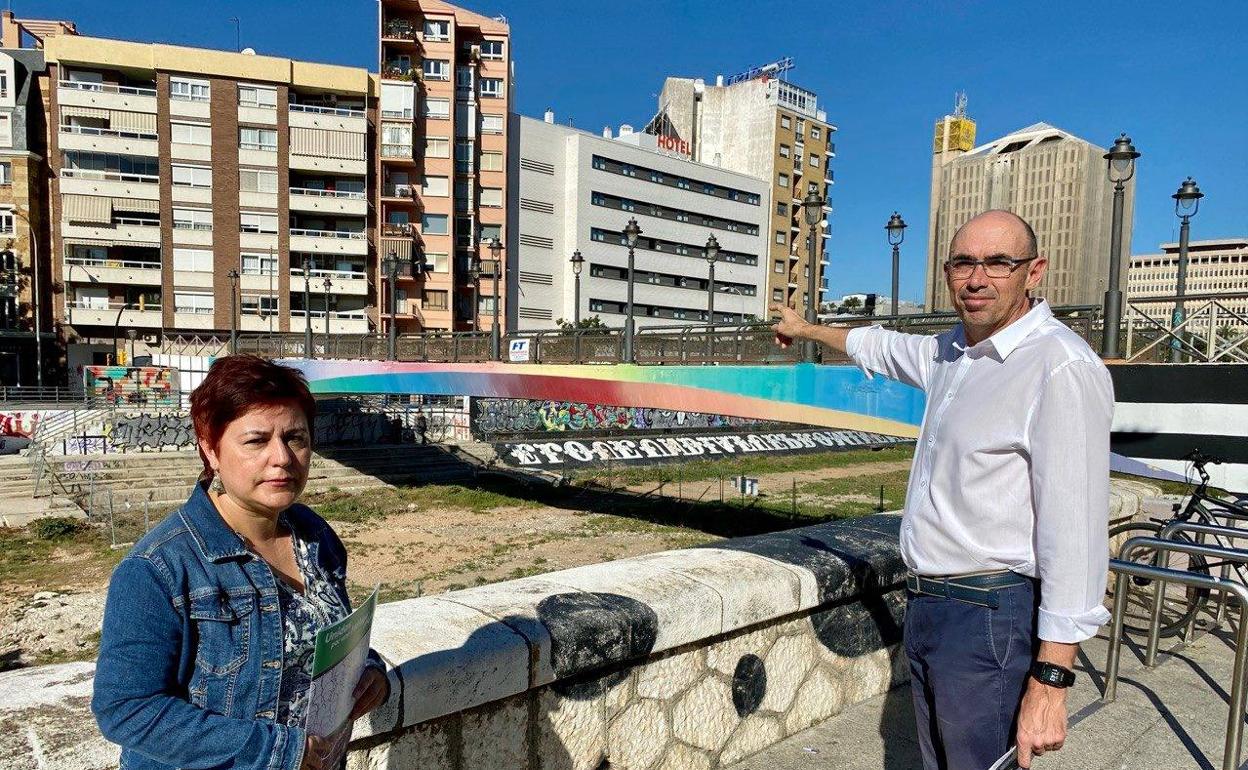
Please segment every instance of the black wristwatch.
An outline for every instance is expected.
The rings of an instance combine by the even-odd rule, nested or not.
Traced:
[[[1035,679],[1049,686],[1060,688],[1068,688],[1075,683],[1075,675],[1073,671],[1055,664],[1037,660],[1031,665],[1030,673]]]

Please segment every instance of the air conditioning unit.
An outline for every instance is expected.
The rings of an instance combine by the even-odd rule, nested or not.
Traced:
[[[145,344],[152,345],[159,343],[159,335],[155,334],[143,334],[143,341]]]

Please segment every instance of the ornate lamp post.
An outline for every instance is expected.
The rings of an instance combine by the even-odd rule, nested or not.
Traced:
[[[819,270],[817,227],[822,218],[822,209],[825,203],[813,186],[802,201],[804,217],[809,229],[808,278],[808,298],[806,312],[806,320],[812,324],[818,324],[819,294],[818,290]],[[806,342],[806,361],[815,362],[818,356],[818,344],[812,340]]]
[[[580,356],[580,299],[581,275],[585,259],[579,250],[575,250],[569,259],[574,275],[574,301],[573,324],[574,346],[574,361],[579,362]]]
[[[330,291],[332,287],[332,281],[327,275],[322,282],[324,293],[325,334],[325,354],[327,358],[329,357],[330,343]]]
[[[481,263],[478,257],[474,255],[470,260],[469,273],[472,286],[472,294],[471,323],[473,331],[479,331],[479,315],[478,311],[479,307],[479,283],[482,270]]]
[[[237,307],[239,271],[235,269],[230,269],[227,274],[230,280],[231,300],[230,341],[230,350],[231,354],[237,354],[238,350],[237,337],[238,316]]]
[[[642,230],[635,219],[631,216],[623,231],[628,249],[626,314],[624,330],[624,362],[634,363],[634,276],[635,248]]]
[[[1172,316],[1172,326],[1175,330],[1175,334],[1182,334],[1177,328],[1184,322],[1185,308],[1183,299],[1186,289],[1186,275],[1188,267],[1188,257],[1190,233],[1190,220],[1198,212],[1200,200],[1203,194],[1193,179],[1189,176],[1174,195],[1176,215],[1181,219],[1176,288],[1177,299]],[[1178,338],[1171,338],[1170,363],[1179,363],[1182,359],[1182,344]]]
[[[904,239],[904,231],[907,226],[898,212],[894,211],[886,226],[888,241],[892,248],[892,275],[891,298],[891,314],[894,318],[894,328],[899,325],[898,318],[899,268],[899,247]]]
[[[383,266],[387,276],[387,283],[389,290],[389,322],[387,344],[387,360],[397,360],[397,278],[399,263],[395,251],[391,250],[383,260]]]
[[[1104,300],[1104,317],[1101,356],[1108,359],[1119,358],[1118,338],[1121,324],[1122,296],[1120,288],[1122,226],[1126,182],[1132,178],[1136,160],[1140,155],[1124,132],[1115,142],[1111,150],[1103,156],[1107,161],[1108,180],[1114,183],[1110,255],[1110,272]]]
[[[313,358],[313,345],[310,300],[310,278],[311,260],[310,255],[305,253],[302,258],[302,269],[304,281],[304,305],[305,323],[304,346],[304,356],[309,359]]]
[[[715,283],[715,263],[721,248],[713,234],[708,237],[704,250],[704,256],[708,264],[708,272],[707,295],[708,311],[707,315],[708,327],[706,337],[706,356],[708,361],[713,357],[713,327],[715,323],[714,305]]]
[[[501,360],[500,298],[499,289],[499,282],[501,270],[500,258],[502,249],[502,244],[499,238],[493,237],[490,241],[489,247],[493,261],[492,279],[493,285],[493,318],[491,334],[491,348],[493,360],[497,361]]]

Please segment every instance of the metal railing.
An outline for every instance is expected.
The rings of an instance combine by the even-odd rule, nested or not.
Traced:
[[[332,269],[310,268],[308,271],[309,276],[318,278],[329,277],[333,279],[352,280],[361,280],[367,278],[367,274],[363,271],[347,271]],[[302,277],[304,272],[301,266],[291,266],[290,271],[292,276]]]
[[[1192,544],[1147,537],[1132,537],[1121,547],[1119,559],[1109,559],[1109,569],[1115,573],[1115,590],[1111,632],[1105,674],[1105,686],[1102,702],[1115,701],[1127,598],[1127,583],[1130,578],[1149,579],[1160,585],[1170,582],[1231,595],[1239,600],[1241,611],[1248,606],[1248,587],[1238,582],[1191,572],[1132,562],[1130,558],[1134,552],[1148,548],[1158,551],[1169,551],[1215,558],[1240,559],[1248,561],[1248,552]],[[1235,635],[1235,653],[1223,757],[1221,770],[1236,770],[1240,764],[1245,696],[1245,662],[1248,651],[1248,625],[1242,617]],[[1157,601],[1154,606],[1150,640],[1158,634],[1161,602]]]
[[[0,404],[10,407],[20,404],[53,404],[74,407],[80,406],[86,403],[86,396],[83,390],[56,386],[0,386]]]
[[[57,85],[62,88],[94,92],[116,93],[155,97],[157,93],[156,89],[90,82],[66,80],[60,80]]]
[[[65,264],[91,267],[161,270],[162,266],[160,261],[151,262],[147,261],[124,260],[105,258],[65,257]]]
[[[106,181],[116,181],[142,183],[159,183],[159,175],[154,175],[102,170],[77,168],[65,168],[60,171],[61,176],[67,178],[79,178]]]
[[[1196,294],[1138,297],[1128,300],[1124,320],[1126,331],[1125,359],[1134,362],[1155,362],[1171,360],[1171,350],[1177,347],[1181,356],[1192,362],[1219,362],[1248,363],[1248,316],[1231,306],[1232,301],[1242,306],[1248,298],[1248,291],[1239,293]],[[1185,303],[1184,318],[1176,325],[1172,310],[1179,300]]]
[[[317,114],[325,114],[349,117],[365,117],[365,111],[361,109],[338,107],[328,107],[308,104],[292,103],[289,104],[289,111],[305,112]]]
[[[98,136],[112,136],[116,137],[143,140],[158,140],[158,135],[153,132],[144,132],[77,125],[60,125],[60,132],[65,133]]]
[[[291,187],[289,191],[291,195],[319,197],[342,198],[360,200],[366,200],[366,192],[330,190],[313,188],[305,188]]]
[[[298,236],[339,239],[364,240],[367,236],[365,232],[360,231],[325,230],[301,228],[291,228],[288,233],[292,236]]]

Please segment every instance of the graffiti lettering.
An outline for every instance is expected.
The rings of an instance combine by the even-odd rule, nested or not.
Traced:
[[[107,402],[117,404],[136,404],[171,405],[176,403],[175,370],[165,367],[88,366],[83,368],[84,387],[88,395]]]
[[[546,432],[658,430],[698,430],[724,428],[751,428],[768,424],[762,421],[716,415],[641,407],[619,407],[573,402],[483,398],[473,400],[472,415],[475,432],[479,435],[489,435]]]
[[[33,435],[38,425],[41,414],[37,412],[19,412],[10,412],[0,413],[0,436],[24,437],[29,438]]]

